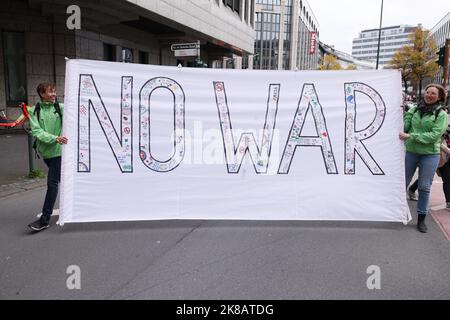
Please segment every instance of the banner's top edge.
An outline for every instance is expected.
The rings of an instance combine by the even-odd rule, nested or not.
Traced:
[[[186,70],[194,70],[200,72],[209,72],[213,71],[218,72],[245,72],[250,71],[254,72],[271,73],[316,73],[318,72],[323,73],[330,73],[334,74],[343,73],[349,74],[350,73],[395,73],[399,73],[400,71],[395,69],[369,70],[271,70],[249,69],[238,69],[204,68],[184,67],[161,65],[147,64],[129,63],[125,63],[131,68],[143,68],[147,67],[156,68],[177,70],[181,71]],[[93,64],[116,65],[120,64],[121,65],[126,64],[123,62],[95,60],[85,59],[66,59],[66,63],[71,65],[76,64],[85,64],[89,65]]]

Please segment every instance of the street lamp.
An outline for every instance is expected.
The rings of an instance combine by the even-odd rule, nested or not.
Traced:
[[[381,31],[382,27],[383,11],[383,4],[384,0],[381,1],[381,6],[380,23],[379,33],[378,44],[377,55],[376,68],[378,71],[379,65],[380,47],[381,41]]]

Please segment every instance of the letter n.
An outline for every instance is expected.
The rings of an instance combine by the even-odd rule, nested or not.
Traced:
[[[120,137],[119,137],[101,97],[98,91],[92,75],[80,75],[78,109],[78,172],[91,172],[91,122],[90,111],[92,108],[122,173],[133,173],[132,152],[132,101],[133,77],[122,77],[122,84],[121,89],[122,93],[121,102],[121,111],[120,118],[121,120]]]

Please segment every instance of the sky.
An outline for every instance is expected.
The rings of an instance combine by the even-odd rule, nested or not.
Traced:
[[[362,30],[379,28],[381,7],[381,0],[308,0],[310,5],[319,25],[319,35],[320,41],[328,45],[334,45],[337,50],[351,54],[353,38],[357,38]],[[450,10],[450,0],[384,0],[383,17],[383,27],[406,24],[415,26],[420,23],[427,29],[433,28]]]

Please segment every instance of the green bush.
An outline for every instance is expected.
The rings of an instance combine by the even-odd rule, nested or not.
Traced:
[[[45,173],[41,170],[37,169],[31,171],[28,176],[29,179],[42,179],[46,177]]]

